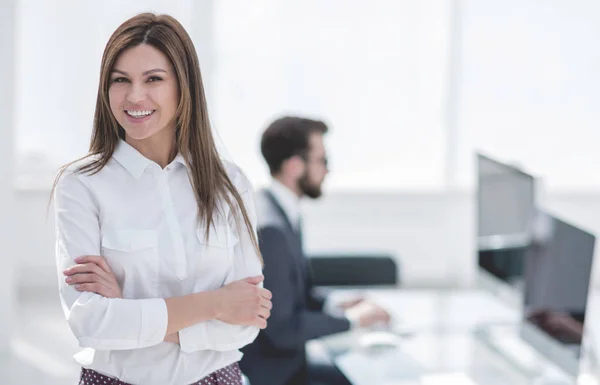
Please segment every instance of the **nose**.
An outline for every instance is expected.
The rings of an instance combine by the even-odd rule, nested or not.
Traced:
[[[143,86],[141,85],[132,84],[127,95],[127,101],[133,104],[138,104],[142,102],[146,99],[146,92]]]

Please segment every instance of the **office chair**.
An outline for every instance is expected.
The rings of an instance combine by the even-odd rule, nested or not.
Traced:
[[[313,278],[315,286],[395,286],[399,285],[399,271],[396,260],[393,256],[382,254],[328,254],[326,255],[313,255],[309,257],[309,264],[313,274]]]

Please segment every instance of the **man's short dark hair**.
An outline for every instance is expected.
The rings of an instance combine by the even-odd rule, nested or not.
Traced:
[[[312,133],[319,133],[323,134],[327,133],[328,129],[327,125],[322,121],[290,116],[286,116],[278,119],[272,122],[263,133],[261,141],[261,151],[264,158],[268,165],[272,175],[279,172],[284,161],[296,155],[305,156],[309,149],[309,138]]]

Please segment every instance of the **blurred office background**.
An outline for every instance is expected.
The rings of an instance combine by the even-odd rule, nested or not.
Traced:
[[[600,3],[593,0],[368,0],[210,0],[80,1],[2,0],[0,11],[0,72],[4,78],[0,93],[0,237],[4,267],[0,272],[0,345],[6,353],[10,345],[26,363],[55,379],[74,378],[70,355],[77,345],[70,338],[57,303],[52,212],[46,213],[53,174],[62,163],[86,154],[95,104],[101,54],[110,35],[122,21],[144,10],[172,14],[188,29],[198,51],[213,125],[225,156],[240,165],[258,188],[268,183],[268,173],[259,152],[259,135],[269,121],[282,114],[298,114],[324,119],[332,128],[326,140],[332,168],[321,201],[306,202],[305,241],[309,253],[376,252],[393,254],[397,259],[403,288],[469,289],[475,286],[477,269],[475,235],[475,150],[521,167],[541,179],[539,198],[546,208],[600,235],[600,133],[598,129],[600,68]]]

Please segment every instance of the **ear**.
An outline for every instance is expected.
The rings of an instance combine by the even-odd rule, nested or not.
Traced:
[[[296,155],[289,158],[283,162],[282,167],[282,171],[287,175],[293,178],[293,179],[297,179],[301,177],[305,172],[306,165],[304,161],[300,156]]]

